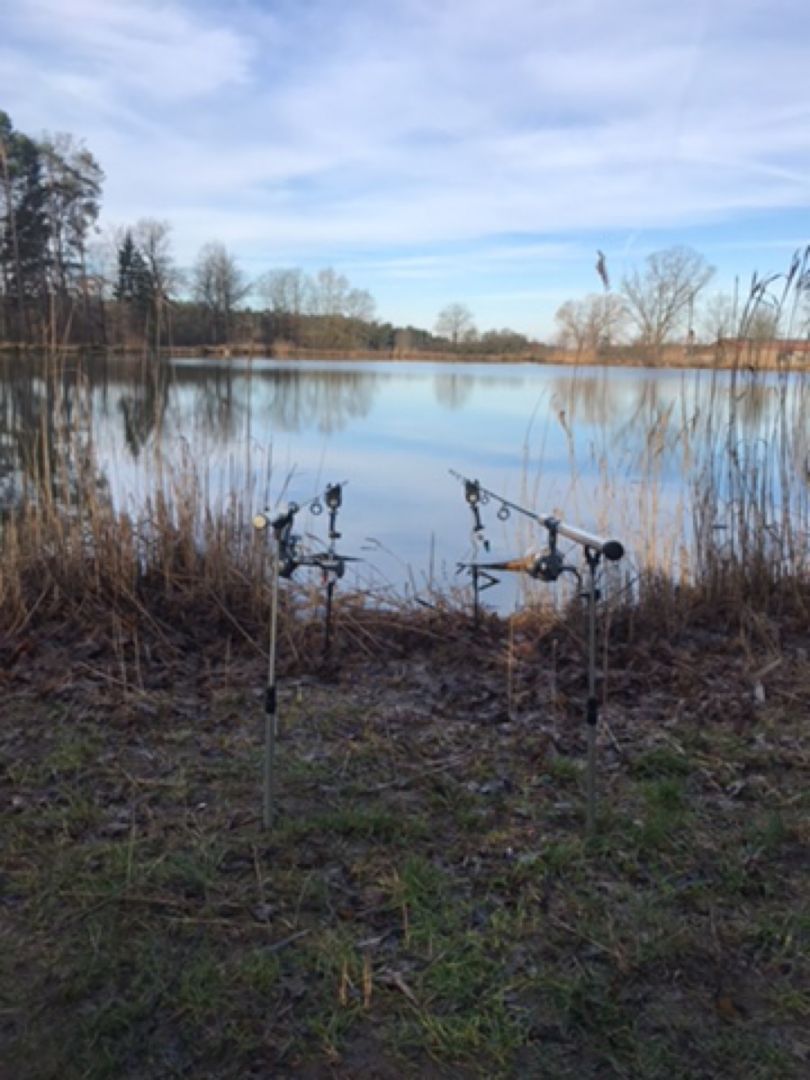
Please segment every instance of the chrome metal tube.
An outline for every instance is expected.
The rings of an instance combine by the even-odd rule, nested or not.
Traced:
[[[579,528],[557,520],[552,517],[543,517],[537,516],[544,525],[553,525],[559,535],[566,539],[579,544],[595,553],[611,561],[618,561],[624,556],[624,547],[620,541],[601,537]]]

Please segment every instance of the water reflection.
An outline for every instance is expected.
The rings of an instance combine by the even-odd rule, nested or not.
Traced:
[[[381,378],[379,374],[364,375],[358,372],[322,371],[310,375],[300,370],[284,370],[277,372],[272,384],[272,392],[267,405],[269,409],[269,418],[274,427],[286,432],[298,432],[313,425],[322,435],[344,430],[354,420],[366,417],[372,409]]]
[[[379,382],[389,377],[374,371],[365,372],[317,366],[311,369],[305,364],[269,367],[266,363],[239,369],[211,363],[175,364],[175,379],[181,412],[193,416],[206,426],[208,434],[216,441],[228,440],[241,426],[249,408],[261,422],[269,421],[274,429],[283,432],[297,432],[314,427],[324,435],[345,429],[353,420],[364,417],[371,411]],[[192,388],[197,390],[196,398],[189,393]]]
[[[471,376],[455,373],[445,373],[434,375],[434,389],[436,401],[444,407],[453,410],[462,408],[469,400],[473,392],[474,380]]]
[[[632,444],[644,445],[648,452],[658,454],[682,450],[690,440],[711,438],[713,424],[728,416],[730,402],[733,397],[737,421],[743,436],[755,438],[770,429],[779,415],[779,390],[775,376],[767,375],[735,383],[730,372],[687,371],[683,373],[647,372],[603,369],[593,374],[584,374],[578,370],[558,375],[551,380],[552,400],[565,415],[565,423],[577,427],[587,426],[604,435],[608,447],[619,448]]]
[[[168,404],[171,381],[171,368],[167,365],[141,364],[140,378],[120,394],[116,405],[123,418],[125,441],[133,458],[137,458],[152,436],[162,429]],[[102,397],[106,404],[108,398],[109,382],[102,383]]]
[[[452,568],[468,543],[463,503],[446,473],[450,466],[478,476],[492,487],[547,509],[559,507],[585,527],[619,526],[636,535],[659,546],[662,534],[682,536],[694,474],[714,446],[722,444],[731,417],[741,444],[765,454],[783,417],[792,427],[796,469],[807,467],[807,398],[802,380],[782,380],[772,375],[736,378],[730,373],[512,365],[189,360],[160,365],[111,356],[57,365],[27,360],[0,360],[0,500],[14,501],[25,484],[45,477],[55,498],[70,499],[70,475],[92,451],[111,498],[130,507],[145,498],[156,481],[153,453],[170,465],[186,453],[205,476],[207,491],[225,499],[237,489],[256,502],[278,497],[281,476],[294,475],[292,495],[308,497],[327,479],[350,478],[345,518],[356,523],[356,545],[372,535],[398,560],[380,571],[397,580],[403,564]],[[513,525],[493,522],[493,544],[506,554],[525,538]]]
[[[601,372],[596,375],[583,375],[576,371],[571,374],[558,375],[551,380],[552,400],[576,422],[580,421],[596,427],[612,426],[624,402],[621,386],[607,377],[607,372]]]
[[[7,358],[0,360],[0,510],[20,500],[25,491],[36,491],[38,496],[69,506],[74,500],[79,482],[92,475],[92,485],[98,489],[105,487],[105,480],[95,474],[92,445],[94,427],[91,416],[88,383],[81,370],[74,366],[50,363],[27,356],[23,361],[13,362]]]

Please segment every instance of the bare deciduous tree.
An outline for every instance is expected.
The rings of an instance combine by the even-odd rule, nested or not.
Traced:
[[[368,341],[369,324],[373,322],[376,304],[371,294],[366,290],[351,287],[348,279],[330,267],[319,271],[314,277],[307,276],[299,269],[283,269],[267,272],[257,284],[257,292],[264,302],[271,316],[271,336],[315,347],[355,346]]]
[[[0,109],[0,181],[3,201],[0,205],[0,254],[6,255],[6,248],[10,249],[12,259],[2,258],[3,278],[2,282],[4,298],[11,290],[9,279],[13,277],[17,308],[18,321],[16,331],[21,339],[25,333],[26,340],[30,335],[30,329],[25,308],[20,240],[17,224],[14,191],[14,176],[15,170],[10,160],[15,149],[23,137],[14,132],[10,117]],[[9,274],[9,261],[13,269]]]
[[[297,268],[285,268],[268,272],[258,281],[257,290],[269,310],[276,316],[301,315],[304,311],[306,288],[306,281],[302,270]]]
[[[330,317],[345,315],[346,301],[349,290],[349,281],[344,275],[337,273],[332,267],[319,270],[314,280],[313,313],[321,316]]]
[[[271,317],[272,324],[270,330],[271,337],[287,340],[300,345],[301,319],[308,305],[309,283],[301,268],[283,268],[266,273],[257,284],[257,291]]]
[[[236,305],[250,292],[250,287],[234,258],[220,242],[211,242],[201,249],[194,267],[192,285],[194,298],[202,305],[208,314],[213,344],[230,341],[233,317]]]
[[[570,300],[563,304],[556,313],[555,319],[559,326],[558,337],[560,342],[564,347],[573,348],[579,353],[586,349],[595,351],[616,342],[627,320],[627,310],[622,297],[608,293],[603,295],[592,294],[579,301]]]
[[[622,279],[622,291],[629,315],[638,328],[640,343],[649,347],[656,353],[683,325],[692,315],[696,299],[715,272],[702,255],[687,247],[675,247],[649,254],[643,272],[636,270]]]
[[[435,326],[436,335],[449,339],[455,347],[470,331],[475,331],[472,312],[462,303],[453,303],[448,305],[439,312]]]
[[[183,276],[173,260],[170,241],[171,225],[166,221],[148,218],[138,220],[132,231],[133,241],[145,266],[151,298],[153,324],[152,331],[155,346],[159,348],[164,328],[170,330],[170,305],[182,284]]]
[[[707,298],[698,315],[698,325],[701,337],[711,343],[736,336],[739,320],[738,305],[731,294],[724,292],[716,292]]]
[[[771,342],[780,336],[780,311],[766,303],[760,303],[750,314],[746,322],[744,329],[746,339],[753,342],[760,343]]]
[[[369,322],[374,319],[376,303],[371,293],[367,290],[351,288],[346,296],[344,312],[347,318]]]
[[[101,186],[105,174],[87,149],[70,134],[61,133],[44,139],[40,145],[40,153],[48,195],[47,206],[52,272],[57,290],[67,295],[71,278],[85,273],[87,238],[99,215]]]

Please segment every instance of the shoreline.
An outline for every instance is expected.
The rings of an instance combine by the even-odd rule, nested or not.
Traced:
[[[701,347],[667,346],[656,359],[631,347],[606,354],[589,351],[579,352],[543,346],[537,351],[508,354],[497,354],[406,350],[322,349],[269,346],[248,342],[229,345],[161,346],[159,356],[163,359],[246,360],[259,359],[313,361],[398,363],[405,362],[475,364],[519,364],[545,366],[626,368],[673,370],[725,370],[744,369],[755,372],[788,371],[798,373],[810,371],[810,342],[791,342],[789,351],[778,345],[759,345],[744,342]],[[124,346],[61,346],[54,354],[39,348],[0,342],[0,358],[28,355],[65,357],[85,354],[94,357],[112,356],[140,361],[153,357],[155,352]]]

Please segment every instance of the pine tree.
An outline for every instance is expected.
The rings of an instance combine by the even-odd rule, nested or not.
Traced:
[[[86,273],[86,254],[87,238],[97,219],[103,173],[90,152],[70,135],[60,134],[43,140],[39,147],[47,196],[46,212],[48,220],[51,273],[50,290],[57,299],[61,314],[60,321],[65,333],[71,325],[76,298],[80,297],[84,308],[86,333],[89,313],[89,298]]]
[[[127,230],[118,251],[118,276],[114,291],[114,298],[128,308],[130,328],[134,331],[148,339],[150,318],[155,304],[156,287],[148,263],[135,242],[131,231]]]
[[[0,263],[3,267],[3,278],[8,294],[15,298],[17,317],[16,335],[23,340],[32,340],[32,312],[38,310],[44,315],[48,291],[48,274],[50,259],[48,246],[49,232],[46,208],[47,192],[43,182],[40,152],[36,143],[25,135],[15,131],[6,113],[0,113],[0,176],[3,194],[2,217],[0,221]]]

